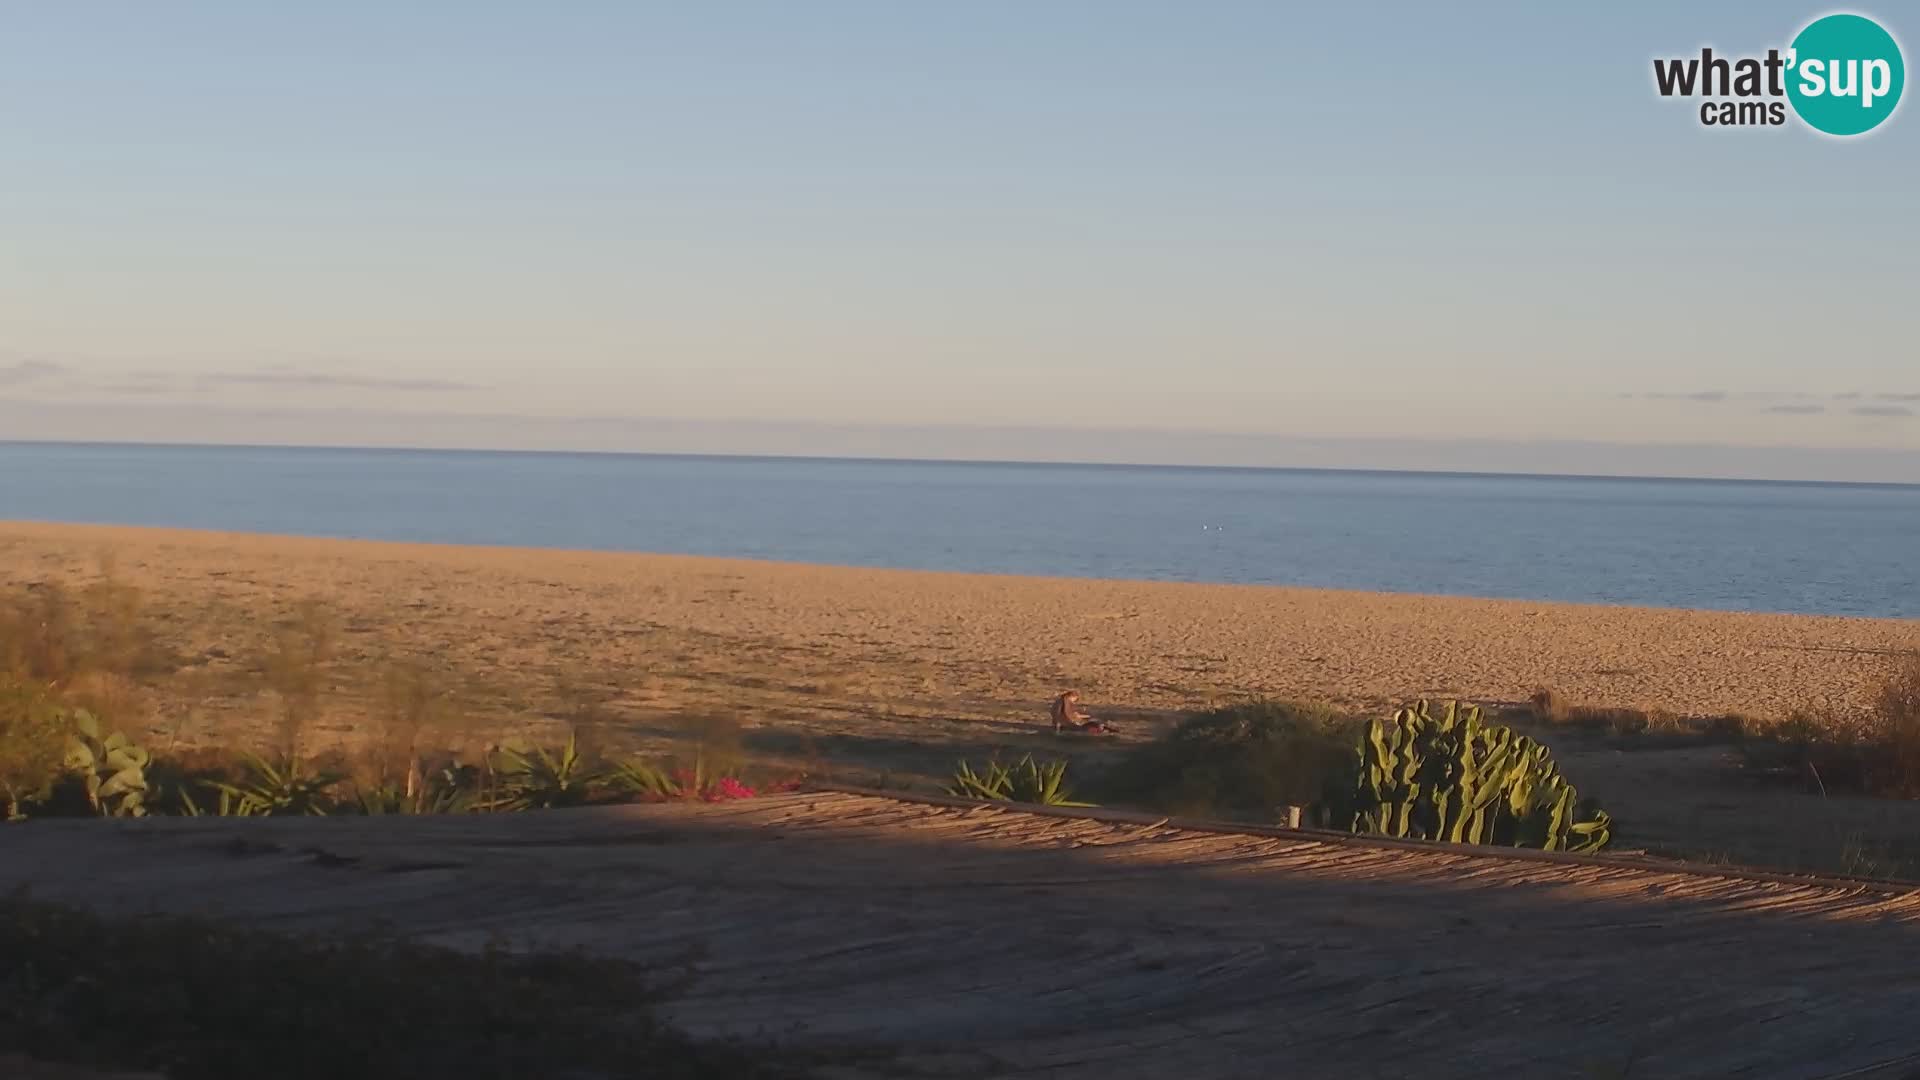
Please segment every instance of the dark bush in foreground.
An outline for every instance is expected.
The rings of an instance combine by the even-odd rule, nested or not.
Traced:
[[[1258,702],[1217,708],[1188,718],[1169,734],[1130,753],[1101,778],[1096,794],[1103,803],[1139,805],[1166,813],[1272,821],[1279,806],[1296,805],[1311,808],[1309,822],[1335,821],[1341,814],[1327,810],[1330,801],[1344,806],[1352,790],[1361,721],[1325,707],[1287,702]]]
[[[628,964],[576,955],[519,956],[496,950],[473,955],[371,935],[337,938],[295,937],[173,917],[111,919],[15,898],[0,903],[0,1053],[17,1052],[48,1061],[160,1070],[174,1080],[257,1080],[262,1077],[326,1080],[529,1078],[572,1075],[610,1077],[738,1077],[783,1075],[731,1049],[698,1045],[650,1020],[651,995]]]

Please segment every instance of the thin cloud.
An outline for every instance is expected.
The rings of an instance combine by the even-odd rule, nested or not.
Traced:
[[[0,386],[12,386],[21,385],[62,374],[69,370],[65,365],[50,361],[28,359],[0,365]]]
[[[1646,399],[1657,400],[1676,400],[1709,403],[1715,403],[1724,401],[1730,396],[1727,391],[1717,390],[1678,393],[1660,392],[1651,392],[1643,395]]]
[[[1784,404],[1768,407],[1765,412],[1775,414],[1798,415],[1816,415],[1826,412],[1826,406],[1819,404]]]
[[[434,379],[393,378],[278,369],[251,373],[216,373],[198,377],[197,382],[204,386],[240,385],[354,389],[407,392],[463,392],[482,388],[472,384],[452,380]]]
[[[91,392],[105,395],[146,396],[166,394],[179,392],[179,386],[174,380],[165,377],[136,376],[117,382],[96,383],[86,387]]]
[[[1627,392],[1616,395],[1621,398],[1689,402],[1715,404],[1729,401],[1758,402],[1802,402],[1821,401],[1844,402],[1870,401],[1892,403],[1920,403],[1920,392],[1881,391],[1877,392],[1850,391],[1817,393],[1808,391],[1740,391],[1706,390],[1693,392]],[[1814,414],[1823,411],[1819,408],[1796,406],[1792,407],[1767,407],[1764,412]],[[1904,415],[1900,413],[1873,412],[1861,415]]]
[[[1864,405],[1855,407],[1850,410],[1853,415],[1867,417],[1912,417],[1916,415],[1914,410],[1906,406],[1894,405]]]

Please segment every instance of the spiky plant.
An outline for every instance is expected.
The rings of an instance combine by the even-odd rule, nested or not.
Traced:
[[[482,798],[479,770],[471,766],[451,765],[423,776],[416,770],[410,771],[407,785],[383,785],[356,791],[353,808],[366,815],[421,815],[466,813],[477,809]]]
[[[1095,804],[1072,800],[1065,782],[1067,761],[1057,760],[1043,764],[1028,755],[1010,768],[995,760],[986,762],[984,773],[978,773],[966,762],[959,763],[947,792],[960,797],[994,801],[1005,801],[1064,807],[1088,807]]]
[[[215,812],[220,816],[325,816],[334,809],[333,789],[345,778],[342,774],[328,771],[308,773],[293,759],[270,760],[247,752],[242,757],[245,773],[239,782],[205,781],[206,786],[221,795]],[[196,814],[207,812],[192,804],[188,813]]]
[[[536,746],[530,749],[504,748],[499,753],[493,769],[498,781],[498,791],[491,808],[503,810],[540,809],[582,805],[602,778],[591,771],[578,746],[576,735],[570,733],[566,742],[558,751]]]
[[[622,793],[650,800],[668,800],[686,797],[686,785],[681,784],[668,769],[646,759],[634,758],[617,764],[609,773],[606,779],[609,787]]]

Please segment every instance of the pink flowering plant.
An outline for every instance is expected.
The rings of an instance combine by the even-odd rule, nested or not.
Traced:
[[[801,782],[797,779],[754,786],[742,779],[733,768],[713,766],[704,754],[695,755],[693,766],[666,767],[651,761],[635,758],[621,764],[608,776],[610,785],[647,802],[684,801],[723,802],[795,790]]]

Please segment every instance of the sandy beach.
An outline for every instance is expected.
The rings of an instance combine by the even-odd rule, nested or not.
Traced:
[[[1424,695],[1516,703],[1544,684],[1576,701],[1706,716],[1739,711],[1767,720],[1797,708],[1862,702],[1899,658],[1920,645],[1920,622],[1624,608],[1278,588],[903,572],[636,554],[460,547],[16,522],[0,524],[0,588],[15,596],[36,583],[97,583],[104,567],[138,592],[159,661],[141,681],[133,725],[154,746],[266,747],[277,705],[264,672],[277,635],[306,601],[319,600],[336,634],[308,746],[352,750],[381,738],[386,679],[403,665],[425,672],[445,704],[422,743],[465,751],[520,736],[553,741],[575,728],[611,751],[683,745],[691,728],[713,716],[740,722],[750,756],[835,782],[928,789],[960,759],[1031,750],[1097,766],[1108,755],[1163,731],[1185,710],[1261,696],[1310,698],[1370,708]],[[1624,842],[1650,850],[1830,871],[1867,864],[1846,850],[1920,859],[1920,804],[1878,799],[1828,799],[1742,780],[1731,747],[1657,743],[1626,751],[1604,739],[1556,729],[1544,734],[1574,781],[1634,824]],[[1068,746],[1039,738],[1051,694],[1079,686],[1095,714],[1121,718],[1122,738]]]
[[[183,722],[164,690],[195,691],[203,722],[250,709],[239,679],[302,600],[320,599],[337,620],[336,720],[351,720],[381,666],[402,659],[427,664],[457,690],[469,724],[509,726],[584,708],[636,723],[715,708],[743,712],[762,724],[795,718],[863,734],[924,722],[1027,723],[1040,716],[1051,693],[1075,685],[1097,709],[1150,713],[1255,696],[1310,698],[1367,706],[1426,695],[1512,702],[1545,685],[1580,701],[1704,715],[1738,711],[1763,717],[1859,700],[1899,652],[1920,647],[1920,622],[1629,608],[1247,586],[1028,578],[827,567],[641,554],[457,547],[153,529],[0,522],[0,586],[98,580],[103,565],[142,594],[146,616],[179,667],[161,682],[161,721]]]

